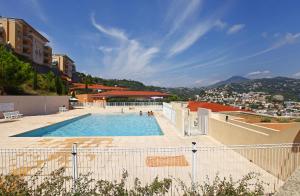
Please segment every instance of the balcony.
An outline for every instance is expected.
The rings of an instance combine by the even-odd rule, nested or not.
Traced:
[[[32,49],[28,47],[24,47],[23,45],[23,55],[30,56],[31,56],[32,52]]]
[[[52,48],[51,47],[46,45],[45,47],[44,45],[44,56],[46,56],[49,57],[47,56],[51,57],[52,55]]]
[[[33,50],[32,49],[32,45],[30,44],[24,44],[23,42],[23,49]]]
[[[23,45],[30,45],[31,47],[32,43],[32,40],[30,39],[23,39]]]

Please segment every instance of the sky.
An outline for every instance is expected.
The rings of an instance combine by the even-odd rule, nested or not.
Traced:
[[[300,0],[172,0],[76,0],[0,0],[0,16],[21,18],[28,22],[50,40],[49,44],[53,49],[53,53],[61,53],[66,54],[74,60],[78,71],[98,77],[137,80],[149,85],[153,85],[169,87],[197,87],[209,85],[236,75],[252,78],[257,78],[281,76],[300,78]]]

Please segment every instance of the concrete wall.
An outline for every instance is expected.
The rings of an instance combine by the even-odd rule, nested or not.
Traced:
[[[235,120],[230,117],[228,122],[225,122],[225,117],[221,117],[219,118],[213,118],[215,117],[210,118],[209,127],[209,135],[210,135],[222,143],[229,145],[232,144],[234,145],[239,144],[243,145],[248,144],[265,144],[288,143],[300,143],[300,129],[295,128],[300,126],[293,126],[291,129],[283,131],[278,131],[268,128]],[[300,123],[293,123],[296,125]]]
[[[246,123],[235,124],[235,122],[231,122],[232,120],[225,122],[225,120],[219,120],[224,118],[219,115],[218,114],[217,118],[209,118],[209,130],[208,135],[209,135],[220,142],[227,145],[244,145],[267,144],[294,143],[300,143],[300,130],[296,129],[283,131],[275,131],[271,129],[265,128],[259,128],[250,124]],[[267,171],[278,177],[283,180],[290,176],[300,164],[300,147],[282,147],[278,148],[274,147],[269,149],[257,149],[257,148],[245,150],[235,150],[239,153],[245,157],[250,161],[258,165]]]
[[[175,113],[175,125],[177,129],[177,131],[181,136],[185,136],[185,132],[188,130],[186,130],[188,127],[186,123],[188,122],[188,111],[184,102],[171,102],[170,104]]]
[[[68,109],[69,105],[69,100],[68,96],[0,96],[0,103],[13,103],[14,105],[14,111],[21,111],[19,112],[25,115],[40,115],[57,113],[58,111],[58,107],[65,105]],[[4,111],[0,111],[0,115],[1,119],[3,117],[2,112]]]
[[[173,124],[176,124],[176,113],[174,109],[173,110],[172,105],[164,102],[163,105],[163,113],[166,118]]]

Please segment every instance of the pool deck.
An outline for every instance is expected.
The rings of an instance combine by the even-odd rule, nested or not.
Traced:
[[[80,161],[85,166],[79,168],[85,171],[84,169],[89,169],[95,173],[98,177],[110,179],[120,179],[120,171],[125,168],[130,174],[139,176],[146,181],[152,179],[157,175],[166,177],[170,175],[174,177],[179,177],[186,182],[190,181],[191,164],[192,156],[191,151],[186,151],[183,147],[191,147],[192,142],[197,142],[197,146],[205,147],[208,146],[224,146],[209,136],[203,136],[183,137],[178,134],[178,130],[163,116],[162,111],[157,111],[153,109],[156,119],[164,134],[160,136],[124,136],[102,137],[11,137],[11,136],[66,120],[89,113],[99,113],[104,114],[120,112],[118,108],[109,109],[97,108],[84,108],[80,109],[71,110],[67,112],[50,115],[32,116],[26,116],[18,120],[10,122],[0,121],[0,150],[3,149],[29,148],[35,151],[13,151],[7,154],[5,150],[0,157],[0,172],[16,171],[28,175],[34,173],[36,168],[40,168],[42,164],[47,164],[51,169],[63,166],[70,168],[70,155],[69,151],[63,155],[57,152],[45,154],[35,149],[46,148],[66,148],[70,149],[73,143],[77,143],[80,148],[93,149],[97,147],[101,147],[101,149],[130,148],[134,149],[139,148],[143,149],[152,148],[158,149],[159,151],[150,152],[142,150],[141,153],[133,152],[122,153],[122,151],[115,151],[115,153],[103,153],[87,151]],[[277,186],[283,183],[270,174],[239,154],[231,150],[227,151],[221,150],[213,152],[209,151],[200,151],[196,172],[199,180],[205,180],[207,176],[213,177],[220,171],[221,176],[227,176],[231,175],[234,179],[239,179],[249,172],[254,171],[262,174],[262,179],[271,184],[265,188],[270,191],[274,182]],[[159,150],[168,147],[178,147],[177,151],[169,153]],[[138,114],[140,110],[147,112],[149,108],[130,110],[125,108],[125,113],[134,112]],[[113,167],[116,172],[110,175],[101,172],[111,171]],[[69,160],[65,162],[61,160]]]
[[[142,147],[140,148],[149,147],[174,147],[191,146],[191,142],[195,141],[202,145],[216,145],[218,143],[208,136],[186,137],[181,137],[176,130],[176,128],[163,116],[161,111],[154,111],[158,123],[163,131],[164,135],[160,136],[104,136],[94,137],[96,136],[88,137],[11,137],[11,136],[49,125],[90,113],[95,113],[104,114],[120,112],[117,108],[108,109],[96,108],[83,108],[79,109],[71,110],[67,112],[49,115],[33,116],[26,116],[18,120],[8,122],[0,121],[0,148],[18,148],[31,147],[35,148],[48,147],[53,147],[68,148],[74,143],[78,143],[79,147]],[[125,109],[125,113],[137,113],[141,110],[146,113],[149,109],[146,108],[132,111],[132,110]]]

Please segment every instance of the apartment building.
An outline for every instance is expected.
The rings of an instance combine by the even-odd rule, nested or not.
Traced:
[[[14,52],[22,56],[26,57],[34,63],[38,65],[44,65],[50,67],[52,60],[52,48],[47,45],[50,41],[25,21],[22,19],[14,18],[0,17],[0,43],[5,43],[10,44]]]
[[[65,54],[53,54],[52,59],[52,64],[53,66],[57,66],[58,70],[62,73],[62,78],[70,82],[72,81],[73,74],[77,71],[76,70],[75,65],[73,60]]]

